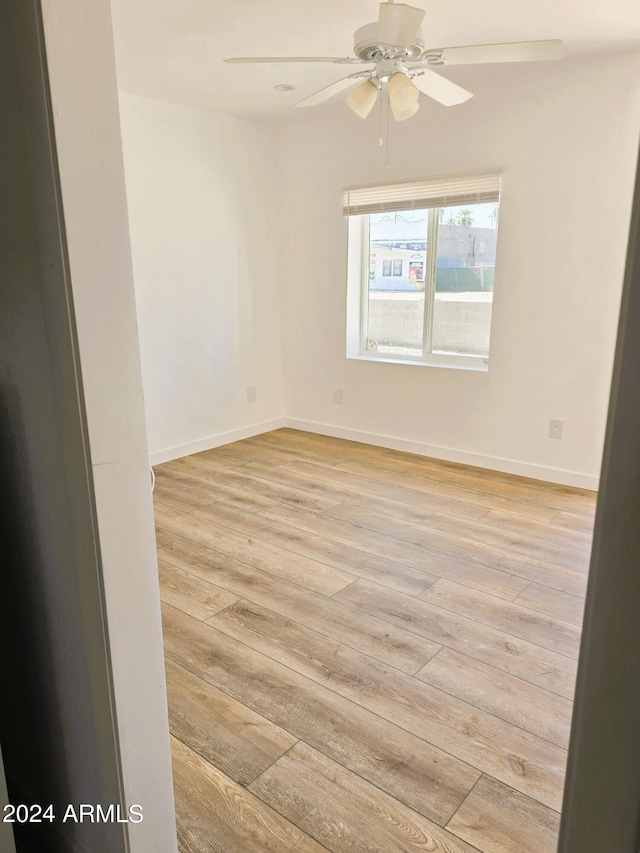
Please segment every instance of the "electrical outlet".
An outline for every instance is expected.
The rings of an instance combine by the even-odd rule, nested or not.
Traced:
[[[556,439],[562,439],[563,429],[563,420],[551,419],[549,423],[549,437]]]
[[[341,389],[334,389],[333,398],[334,403],[337,404],[343,404],[343,390]]]
[[[248,386],[246,390],[247,398],[247,403],[252,403],[256,401],[256,390],[255,386]]]

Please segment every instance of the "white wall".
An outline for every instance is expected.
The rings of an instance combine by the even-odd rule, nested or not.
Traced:
[[[136,318],[127,217],[109,0],[45,0],[42,6],[61,183],[94,484],[119,741],[121,745],[122,775],[126,804],[142,804],[145,820],[129,827],[131,853],[171,853],[177,849],[174,816],[156,557]]]
[[[456,80],[477,93],[466,105],[447,109],[424,101],[415,119],[391,126],[390,167],[378,145],[378,109],[363,123],[341,105],[284,129],[283,242],[286,412],[290,422],[300,427],[572,484],[595,488],[600,465],[636,162],[640,116],[640,60],[629,56],[613,60],[457,69]],[[463,173],[480,173],[498,167],[504,172],[489,372],[363,362],[345,359],[346,228],[340,208],[342,186]],[[565,420],[562,441],[548,439],[549,418]],[[344,405],[334,405],[332,389],[344,388]]]
[[[283,413],[282,360],[279,294],[279,190],[277,129],[268,125],[229,117],[121,93],[120,101],[127,188],[149,445],[156,463],[278,426]],[[256,387],[257,401],[247,403],[247,386]]]

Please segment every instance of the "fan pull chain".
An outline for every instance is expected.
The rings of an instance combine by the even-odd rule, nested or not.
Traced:
[[[390,100],[387,89],[387,94],[386,101],[387,105],[386,116],[386,149],[385,168],[390,168],[390,158],[389,139],[390,117]]]

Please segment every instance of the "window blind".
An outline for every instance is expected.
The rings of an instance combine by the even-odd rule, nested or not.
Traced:
[[[482,176],[449,178],[445,178],[398,184],[382,185],[366,187],[348,187],[343,190],[343,214],[348,215],[358,215],[390,211],[435,208],[499,201],[501,174],[494,173]]]

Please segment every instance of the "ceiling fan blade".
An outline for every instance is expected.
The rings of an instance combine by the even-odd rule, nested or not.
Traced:
[[[442,49],[443,58],[446,65],[512,62],[542,61],[559,59],[563,56],[567,49],[561,40],[557,39],[536,41],[451,47]]]
[[[472,97],[472,94],[463,88],[444,77],[428,69],[423,72],[411,78],[413,83],[422,93],[446,106],[451,106],[463,103]]]
[[[406,47],[410,47],[424,18],[425,11],[403,3],[381,2],[379,8],[378,31],[378,41],[385,44]]]
[[[353,86],[356,80],[361,78],[370,76],[370,72],[361,72],[341,79],[323,88],[295,104],[294,107],[305,107],[318,105],[336,94]]]
[[[222,60],[226,63],[236,64],[243,63],[273,63],[296,62],[322,62],[342,64],[364,64],[363,60],[353,57],[235,57]]]

